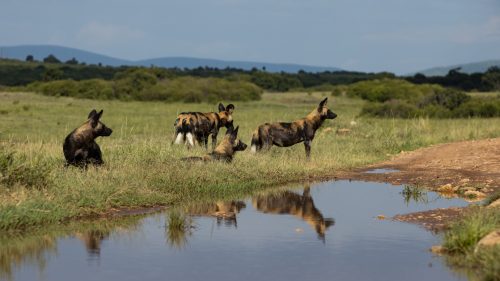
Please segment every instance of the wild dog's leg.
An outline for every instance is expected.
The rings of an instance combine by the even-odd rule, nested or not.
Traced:
[[[306,157],[309,161],[310,158],[310,154],[311,146],[312,141],[310,140],[305,140],[304,143],[305,147]]]
[[[258,129],[253,133],[251,143],[251,152],[256,154],[257,150],[260,150],[262,146],[262,143],[259,135],[259,131]]]
[[[262,149],[266,150],[270,150],[273,144],[273,142],[271,136],[264,136],[266,137],[261,137],[262,139],[261,138],[262,145]]]
[[[88,154],[88,150],[83,148],[79,149],[78,148],[75,152],[72,164],[76,166],[85,167],[86,167]]]
[[[193,132],[187,132],[186,135],[186,137],[188,148],[193,147],[194,147],[194,137],[192,133]]]
[[[93,142],[89,148],[87,159],[87,162],[92,164],[99,165],[103,164],[102,155],[100,148],[96,142]]]
[[[200,144],[204,145],[205,149],[208,149],[208,134],[204,133],[201,133],[197,135],[197,139]]]
[[[212,138],[211,136],[212,140],[212,150],[214,150],[217,144],[217,133],[212,133]]]
[[[203,140],[204,142],[205,149],[208,149],[208,136],[204,136]]]
[[[184,136],[182,132],[179,131],[174,134],[174,140],[171,142],[177,144],[182,144],[183,140],[184,140]]]
[[[303,197],[311,197],[310,192],[310,186],[308,185],[307,184],[304,188],[303,193]]]

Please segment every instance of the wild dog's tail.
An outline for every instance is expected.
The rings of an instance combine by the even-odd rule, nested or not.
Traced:
[[[209,157],[206,156],[202,157],[198,157],[195,156],[191,157],[185,157],[181,158],[182,161],[195,162],[203,161],[207,161],[210,160]]]
[[[252,153],[256,153],[258,149],[259,149],[262,147],[262,143],[259,134],[259,129],[257,128],[254,132],[252,137],[251,144],[251,151]]]
[[[180,159],[183,161],[195,162],[198,161],[203,161],[204,159],[203,157],[199,157],[193,156],[195,157],[184,157]]]

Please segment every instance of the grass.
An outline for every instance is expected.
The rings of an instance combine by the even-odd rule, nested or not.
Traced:
[[[450,230],[445,233],[443,246],[450,254],[446,259],[449,264],[456,268],[461,268],[474,272],[474,278],[479,278],[479,280],[500,280],[500,246],[496,246],[487,248],[480,248],[476,251],[476,245],[481,239],[492,231],[500,228],[500,213],[498,209],[489,209],[482,207],[476,207],[476,209],[467,214],[464,218],[453,224]]]
[[[408,206],[410,202],[423,203],[428,203],[429,201],[427,193],[427,191],[418,186],[409,185],[405,185],[403,189],[400,193],[403,197],[406,204]]]
[[[48,97],[30,93],[5,93],[0,93],[0,141],[28,171],[47,168],[47,184],[38,189],[18,181],[9,185],[0,183],[0,231],[18,231],[75,218],[103,213],[115,208],[129,208],[162,205],[178,205],[195,201],[219,200],[244,196],[270,186],[332,176],[341,171],[380,161],[398,153],[437,143],[496,137],[500,136],[500,119],[381,119],[357,117],[364,101],[342,97],[330,97],[328,106],[340,116],[334,120],[327,120],[318,131],[312,145],[311,161],[305,162],[304,146],[300,144],[289,148],[274,148],[263,154],[253,155],[248,151],[237,154],[232,164],[219,163],[203,164],[178,161],[181,157],[202,155],[207,152],[200,147],[189,151],[183,147],[170,145],[175,117],[180,111],[214,111],[217,104],[197,104],[145,102],[99,101],[79,99]],[[240,126],[240,138],[248,145],[254,128],[265,122],[294,120],[303,117],[312,110],[327,93],[276,93],[263,95],[261,102],[235,102],[234,124]],[[84,122],[89,111],[94,108],[104,109],[103,122],[115,131],[110,137],[98,139],[106,164],[102,167],[85,170],[63,167],[62,141],[69,132]],[[337,135],[336,131],[341,128],[351,129],[347,135]]]
[[[178,210],[173,210],[167,213],[167,222],[165,226],[165,234],[168,244],[173,248],[180,249],[184,248],[187,243],[187,238],[192,234],[193,222],[191,217]]]

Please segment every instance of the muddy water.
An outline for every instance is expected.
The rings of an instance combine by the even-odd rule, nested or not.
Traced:
[[[0,253],[0,279],[23,280],[190,280],[430,280],[460,280],[464,279],[451,271],[439,257],[434,257],[427,249],[440,242],[440,238],[415,225],[377,219],[378,214],[389,217],[399,214],[437,208],[466,205],[462,200],[441,198],[435,193],[420,194],[418,198],[406,194],[401,186],[373,183],[338,181],[299,187],[288,190],[282,189],[260,194],[240,201],[222,202],[189,206],[182,209],[147,216],[100,222],[76,227],[69,231],[57,231],[35,237],[19,237],[11,240],[1,240]]]

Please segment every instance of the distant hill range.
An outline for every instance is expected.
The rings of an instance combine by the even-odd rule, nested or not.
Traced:
[[[443,76],[448,74],[449,70],[453,69],[460,68],[460,72],[467,73],[469,74],[479,72],[483,72],[487,71],[490,67],[495,66],[500,67],[500,60],[488,60],[486,61],[477,62],[471,63],[460,64],[449,66],[437,67],[431,68],[416,72],[423,74],[427,76]],[[409,75],[416,74],[414,73]]]
[[[51,54],[63,62],[74,58],[80,62],[84,62],[87,64],[99,64],[113,66],[129,65],[132,66],[149,66],[186,68],[209,67],[218,68],[222,69],[228,67],[249,70],[253,68],[261,69],[265,68],[268,72],[282,72],[295,73],[301,70],[308,72],[339,71],[343,69],[333,67],[311,66],[307,65],[291,64],[285,64],[258,62],[242,61],[229,61],[188,57],[169,57],[155,58],[136,61],[121,59],[82,50],[78,49],[59,46],[47,45],[21,45],[19,46],[12,46],[0,47],[0,58],[8,58],[12,59],[25,60],[27,55],[33,55],[34,59],[39,61]]]

